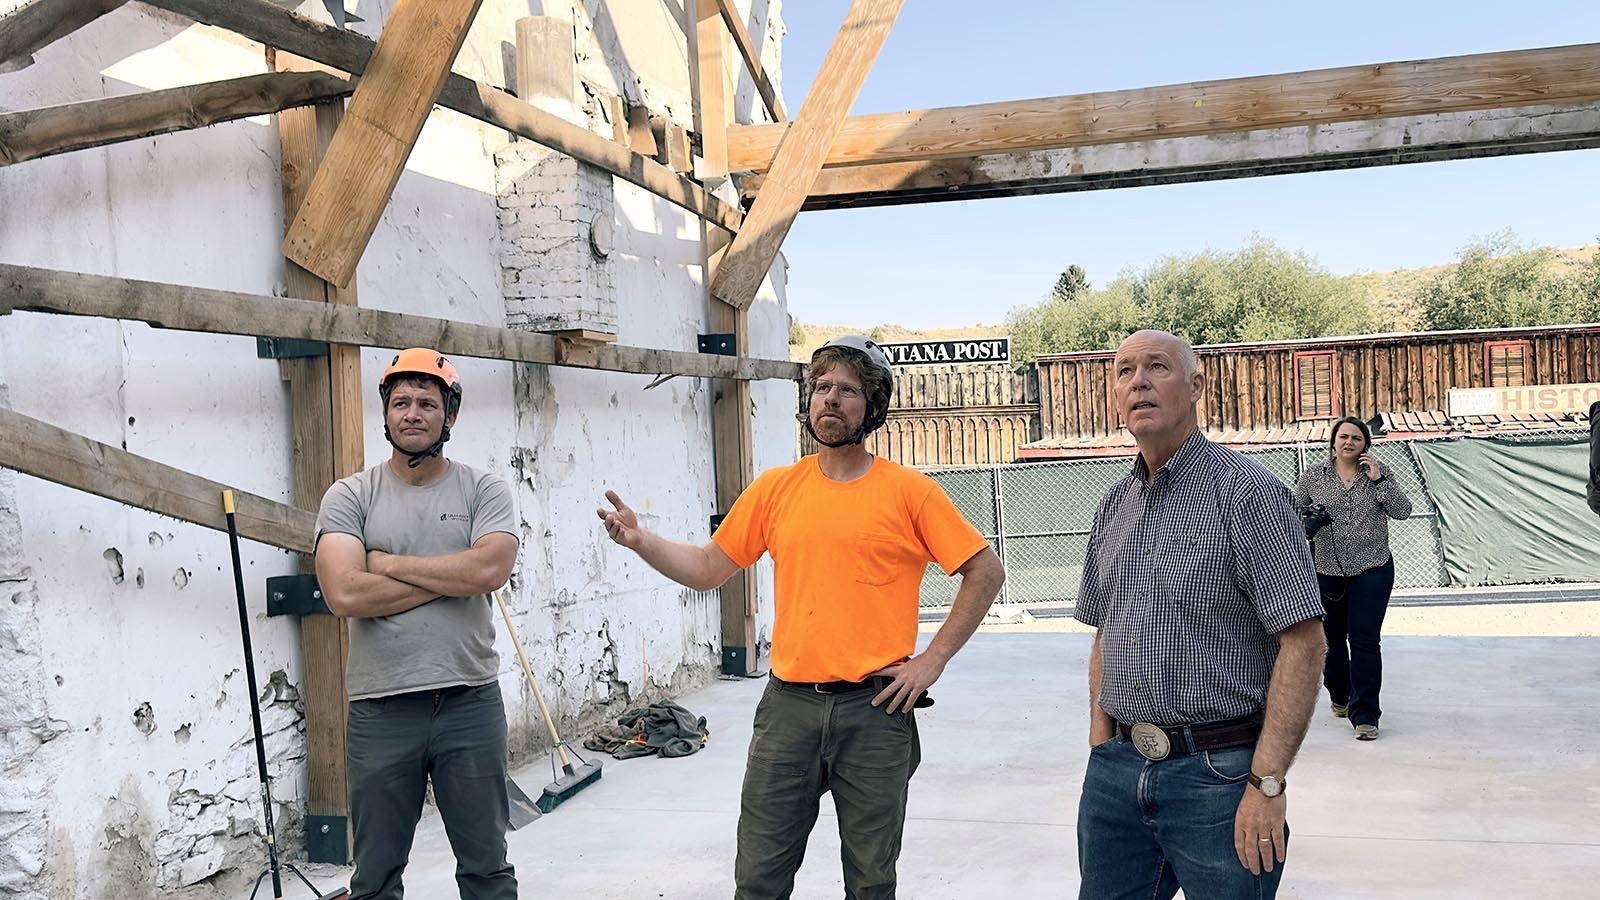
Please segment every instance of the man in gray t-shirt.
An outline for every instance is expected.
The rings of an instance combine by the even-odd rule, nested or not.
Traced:
[[[411,348],[397,355],[380,380],[387,438],[393,446],[389,461],[332,484],[323,499],[316,523],[316,567],[319,581],[331,611],[349,619],[347,754],[354,853],[353,900],[402,897],[402,877],[429,780],[457,861],[457,882],[462,900],[516,900],[517,882],[507,858],[506,721],[498,684],[491,593],[506,582],[517,557],[518,541],[510,489],[503,479],[446,459],[441,452],[460,405],[461,385],[454,367],[433,349]]]

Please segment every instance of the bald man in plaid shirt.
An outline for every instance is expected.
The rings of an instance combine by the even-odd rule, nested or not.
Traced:
[[[1326,647],[1319,619],[1324,612],[1307,540],[1287,487],[1259,463],[1208,441],[1198,429],[1196,405],[1206,384],[1191,346],[1165,331],[1139,331],[1125,340],[1116,353],[1114,393],[1119,413],[1140,449],[1131,473],[1108,492],[1095,515],[1075,616],[1097,629],[1090,661],[1091,749],[1079,811],[1080,900],[1172,898],[1181,886],[1188,900],[1275,897],[1287,849],[1286,774],[1303,738],[1317,697]]]

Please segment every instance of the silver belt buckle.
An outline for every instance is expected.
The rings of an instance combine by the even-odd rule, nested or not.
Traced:
[[[1167,758],[1171,751],[1170,741],[1164,730],[1158,726],[1145,722],[1133,724],[1131,731],[1131,740],[1138,752],[1147,759],[1157,761]]]

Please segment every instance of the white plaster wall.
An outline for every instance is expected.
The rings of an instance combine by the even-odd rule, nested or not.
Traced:
[[[262,865],[253,753],[226,536],[0,469],[0,600],[0,830],[0,894],[56,900],[230,891]],[[681,377],[645,393],[646,377],[458,359],[467,394],[448,454],[516,481],[524,541],[513,600],[519,625],[563,719],[593,721],[601,712],[677,691],[711,677],[718,663],[718,599],[678,589],[605,540],[592,511],[609,485],[634,502],[652,528],[701,540],[713,505],[708,384]],[[276,126],[259,119],[0,168],[0,261],[265,294],[283,290]],[[0,319],[0,405],[139,454],[285,503],[290,500],[289,398],[275,362],[256,359],[253,339],[165,332],[142,325],[17,313]],[[362,306],[502,325],[493,157],[507,135],[435,109],[360,266],[357,285]],[[0,110],[35,107],[264,71],[260,46],[132,4],[39,53],[35,67],[0,77]],[[697,223],[677,208],[617,181],[617,283],[623,344],[691,349],[705,326]],[[263,579],[294,570],[289,554],[246,541],[242,547],[281,842],[297,848],[304,781],[297,623],[264,618]],[[687,70],[671,20],[614,38],[649,89],[686,105]],[[477,18],[456,70],[503,85],[512,21],[539,3],[489,0]],[[792,386],[756,385],[757,470],[793,459]],[[771,284],[751,312],[752,353],[779,358],[787,354],[787,317]],[[502,671],[518,747],[542,743],[509,643],[501,639]],[[374,390],[365,405],[368,464],[388,456]],[[362,32],[376,34],[391,3],[359,3]],[[373,385],[393,351],[363,352],[363,383]],[[770,572],[763,562],[763,632],[770,632]]]

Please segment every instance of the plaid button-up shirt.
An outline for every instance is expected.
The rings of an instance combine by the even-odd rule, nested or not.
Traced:
[[[1130,474],[1110,489],[1098,507],[1087,550],[1075,618],[1098,629],[1102,667],[1098,705],[1124,724],[1145,721],[1165,726],[1200,724],[1248,716],[1264,711],[1268,684],[1278,649],[1277,632],[1324,612],[1304,530],[1285,485],[1260,464],[1208,440],[1197,429],[1152,479],[1140,455]]]

